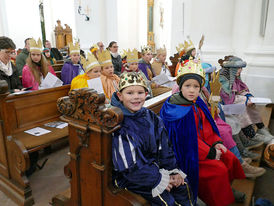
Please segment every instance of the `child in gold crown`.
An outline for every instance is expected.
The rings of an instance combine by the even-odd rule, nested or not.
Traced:
[[[22,83],[23,87],[28,88],[32,90],[38,90],[42,80],[43,79],[47,76],[48,72],[49,72],[56,76],[56,75],[53,69],[48,63],[46,59],[42,53],[42,43],[40,39],[36,42],[34,39],[30,39],[30,52],[28,57],[26,61],[26,65],[23,67],[22,76]]]
[[[189,206],[193,204],[193,198],[191,190],[187,183],[186,176],[178,167],[171,145],[168,139],[168,134],[161,119],[153,112],[143,107],[147,93],[147,86],[145,81],[140,73],[133,72],[125,73],[121,75],[119,86],[119,91],[113,94],[111,102],[112,105],[118,107],[122,110],[124,118],[120,129],[113,133],[112,143],[112,156],[114,168],[113,177],[114,184],[118,187],[127,189],[142,196],[150,202],[152,206],[159,205],[167,205],[174,206],[176,205]]]
[[[228,205],[234,202],[234,196],[230,184],[234,178],[245,178],[243,170],[239,161],[233,153],[232,153],[224,146],[217,127],[206,105],[199,96],[201,89],[205,82],[204,75],[204,71],[199,61],[198,62],[190,61],[178,69],[177,82],[179,86],[180,92],[174,94],[166,100],[161,110],[160,115],[163,120],[168,131],[170,140],[173,144],[173,149],[181,170],[186,173],[193,191],[195,200],[199,196],[207,205],[222,206]],[[243,199],[245,195],[241,195],[239,199]]]
[[[73,79],[71,83],[71,90],[73,89],[88,88],[88,80],[100,77],[101,73],[101,67],[94,55],[89,53],[88,56],[88,60],[86,60],[83,58],[81,59],[81,63],[83,63],[83,66],[85,70],[85,73],[81,75],[79,75],[74,78]]]
[[[101,79],[105,95],[108,100],[110,100],[112,96],[113,93],[118,90],[118,85],[120,78],[115,74],[114,73],[114,69],[111,58],[110,52],[108,50],[98,51],[98,61],[101,66]]]

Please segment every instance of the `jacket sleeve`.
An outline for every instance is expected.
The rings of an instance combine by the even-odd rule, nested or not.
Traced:
[[[18,75],[21,76],[22,75],[23,67],[24,67],[26,62],[24,61],[23,56],[19,55],[16,57],[16,66],[18,71]]]
[[[69,65],[65,63],[62,68],[61,73],[61,80],[63,81],[63,85],[70,84],[72,80],[72,70],[70,69],[70,65]]]
[[[210,148],[211,147],[204,142],[204,141],[199,138],[198,139],[198,156],[199,160],[203,160],[207,159],[208,153],[209,155]]]
[[[156,164],[147,160],[142,153],[142,151],[135,144],[134,139],[127,134],[122,135],[118,132],[115,134],[113,134],[112,149],[112,158],[115,171],[119,172],[123,177],[125,179],[131,184],[135,187],[145,187],[151,189],[152,196],[154,197],[162,193],[166,188],[169,182],[169,176],[170,172],[164,169],[160,169]]]
[[[16,65],[15,67],[12,63],[13,71],[13,77],[15,85],[15,88],[18,89],[22,89],[23,87],[20,79],[18,73],[18,69],[17,71]],[[13,90],[14,92],[14,89]]]
[[[33,83],[33,76],[31,72],[26,65],[23,69],[22,74],[22,84],[24,88],[32,87],[34,86]]]

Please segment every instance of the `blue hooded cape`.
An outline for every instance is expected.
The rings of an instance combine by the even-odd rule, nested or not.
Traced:
[[[193,103],[188,106],[183,106],[169,103],[170,97],[164,103],[160,112],[160,116],[163,120],[166,128],[169,134],[169,137],[172,143],[174,152],[179,166],[182,171],[188,175],[188,179],[191,186],[193,193],[195,201],[196,200],[198,192],[199,169],[198,158],[198,143],[197,130],[196,126],[193,105],[194,108],[198,107],[202,109],[206,117],[209,121],[215,133],[219,135],[219,131],[206,105],[200,97],[198,97],[195,104]]]

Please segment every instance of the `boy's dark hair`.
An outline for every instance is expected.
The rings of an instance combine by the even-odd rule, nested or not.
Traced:
[[[0,49],[8,49],[12,48],[10,49],[15,49],[16,47],[16,46],[13,41],[9,38],[5,36],[1,36],[0,39]]]
[[[24,40],[25,46],[26,46],[28,40],[32,39],[30,38],[28,38]]]

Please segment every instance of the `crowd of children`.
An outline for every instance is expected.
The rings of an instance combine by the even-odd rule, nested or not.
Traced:
[[[110,45],[111,51],[92,46],[92,52],[87,54],[87,58],[80,55],[80,47],[79,43],[69,45],[69,58],[65,62],[61,72],[61,79],[64,84],[71,84],[71,90],[89,87],[98,90],[98,85],[93,88],[91,82],[96,80],[96,84],[100,84],[107,102],[123,111],[123,120],[118,130],[114,132],[112,137],[113,181],[115,186],[129,190],[142,196],[153,205],[197,205],[199,201],[211,206],[222,206],[245,200],[245,194],[232,189],[231,182],[235,179],[242,179],[248,177],[257,177],[265,174],[265,169],[251,166],[250,162],[260,157],[248,149],[257,147],[274,139],[263,123],[257,110],[251,99],[252,95],[247,86],[240,78],[242,68],[246,67],[246,62],[235,56],[227,56],[218,61],[221,67],[219,80],[220,96],[224,105],[241,104],[246,106],[244,112],[234,115],[223,113],[221,105],[212,114],[212,109],[210,92],[217,89],[211,87],[210,80],[215,74],[216,68],[207,63],[201,63],[200,56],[200,50],[203,43],[203,37],[197,53],[191,41],[185,42],[176,70],[176,81],[171,80],[169,84],[159,85],[153,79],[159,75],[166,75],[169,80],[173,76],[166,63],[166,47],[157,50],[155,59],[151,65],[153,54],[149,46],[142,47],[140,55],[136,49],[125,51],[124,63],[117,54],[117,41]],[[49,72],[55,75],[52,65],[56,62],[50,55],[50,50],[46,48],[42,50],[42,40],[29,39],[29,54],[22,72],[22,84],[17,80],[18,74],[9,56],[15,48],[13,41],[6,37],[0,37],[0,74],[9,84],[9,88],[11,92],[25,88],[38,90],[43,80]],[[166,92],[173,89],[173,93],[164,103],[159,116],[143,107],[145,100]],[[255,133],[254,124],[259,129]]]

